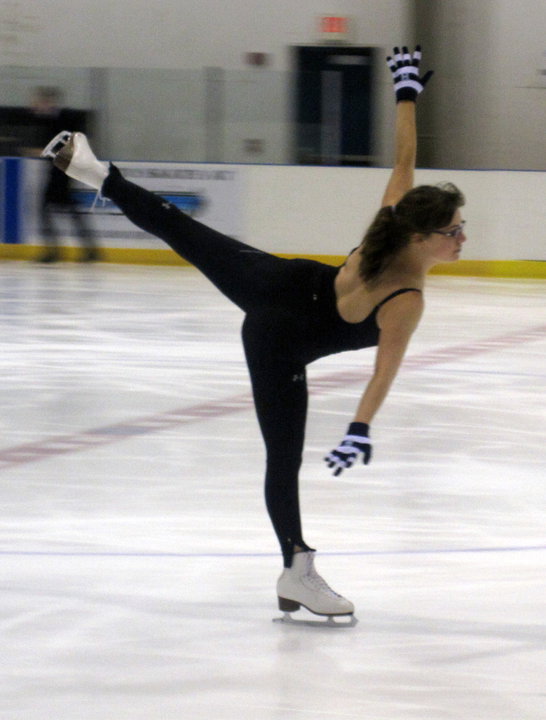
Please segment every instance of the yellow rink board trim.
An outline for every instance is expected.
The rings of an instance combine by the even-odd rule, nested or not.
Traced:
[[[456,262],[438,266],[432,269],[431,274],[440,275],[546,279],[546,262],[526,260],[460,260]],[[125,264],[171,266],[185,266],[190,265],[172,251],[167,249],[103,248],[102,253],[102,262]],[[42,246],[0,244],[0,260],[36,260],[43,251]],[[279,257],[292,258],[306,258],[333,265],[341,265],[347,256],[282,254],[278,253]],[[63,259],[70,261],[77,261],[81,250],[76,247],[61,247]]]

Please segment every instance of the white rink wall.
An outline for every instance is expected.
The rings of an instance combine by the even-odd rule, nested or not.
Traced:
[[[357,244],[379,206],[390,170],[384,169],[248,166],[245,170],[245,216],[246,240],[272,252],[323,255],[343,255]],[[417,170],[416,183],[423,184],[449,181],[457,184],[468,200],[462,214],[467,221],[467,242],[462,256],[468,260],[531,260],[546,261],[546,244],[544,240],[546,225],[546,172],[488,171]]]
[[[269,252],[300,256],[319,256],[336,261],[358,244],[380,205],[382,195],[390,174],[390,169],[260,165],[157,164],[120,163],[129,178],[164,195],[170,192],[195,193],[206,197],[206,213],[197,214],[197,219]],[[546,261],[546,245],[544,238],[546,223],[546,173],[530,171],[491,171],[417,170],[416,184],[432,184],[449,181],[455,183],[467,197],[463,215],[467,223],[467,238],[462,257],[466,261],[534,261],[532,277],[546,277],[540,263]],[[22,160],[25,180],[20,202],[22,237],[19,245],[0,245],[0,257],[26,258],[24,246],[41,244],[38,228],[39,172],[46,168],[38,160]],[[165,246],[159,241],[131,232],[137,229],[128,222],[120,228],[126,231],[126,240],[120,243],[102,215],[100,202],[93,221],[104,248],[124,247],[131,253],[122,260],[111,257],[112,261],[139,262],[132,251],[153,248],[165,253]],[[173,180],[141,178],[138,171],[149,165],[167,175],[182,166],[198,174],[217,170],[232,178],[227,191],[206,187],[203,180]],[[4,224],[9,213],[14,214],[13,206],[3,201],[1,219]],[[64,240],[67,247],[76,241],[69,233]],[[70,225],[64,224],[65,231],[73,230]],[[464,274],[474,274],[468,267]],[[157,258],[148,258],[147,262],[155,262]]]

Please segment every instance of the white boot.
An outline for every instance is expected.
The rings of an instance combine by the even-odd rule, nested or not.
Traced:
[[[52,158],[54,165],[63,171],[70,177],[94,188],[100,190],[109,171],[106,163],[99,162],[93,153],[84,134],[79,132],[72,133],[64,131],[54,137],[42,152],[40,156]]]
[[[291,568],[285,568],[277,583],[277,591],[280,611],[289,612],[295,612],[302,605],[314,614],[331,616],[344,615],[352,615],[354,611],[354,605],[349,601],[333,591],[316,571],[314,567],[314,551],[294,553],[292,564]]]

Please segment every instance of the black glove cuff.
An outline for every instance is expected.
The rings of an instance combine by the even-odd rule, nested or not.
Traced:
[[[364,437],[370,437],[369,432],[369,425],[365,423],[356,422],[352,422],[349,426],[347,434],[350,435],[358,435]]]
[[[396,91],[396,102],[406,101],[410,101],[416,103],[418,95],[417,91],[409,87],[405,87],[407,88],[402,88]]]

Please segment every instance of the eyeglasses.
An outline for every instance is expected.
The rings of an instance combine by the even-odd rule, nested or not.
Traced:
[[[433,230],[430,232],[440,234],[447,237],[456,238],[460,236],[463,233],[466,221],[462,221],[459,225],[455,226],[452,230],[447,231],[439,230]]]

